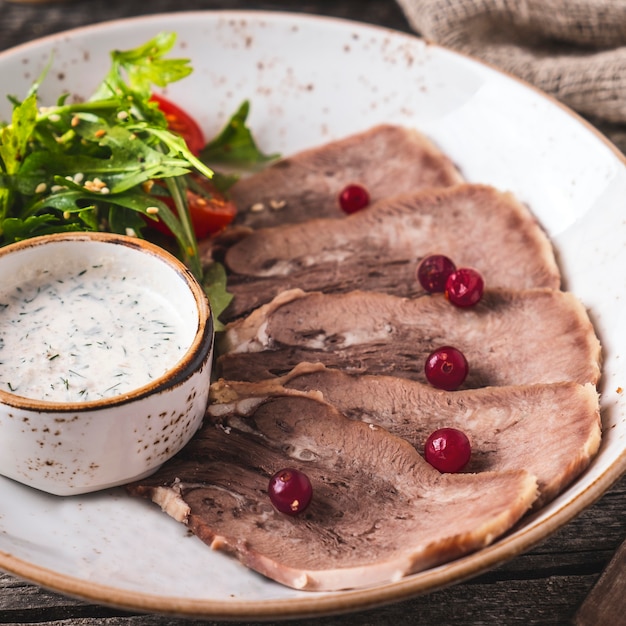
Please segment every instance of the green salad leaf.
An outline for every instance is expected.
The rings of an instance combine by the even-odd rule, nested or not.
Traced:
[[[230,303],[233,297],[227,290],[227,277],[225,269],[222,264],[215,262],[209,265],[205,270],[203,285],[209,300],[210,301],[215,324],[215,330],[218,332],[223,330],[224,326],[219,320],[219,316],[227,307]]]
[[[183,79],[192,72],[189,59],[173,59],[164,57],[174,46],[176,39],[176,33],[160,33],[154,38],[132,50],[122,51],[116,50],[111,52],[111,68],[100,86],[92,96],[92,100],[102,100],[113,97],[121,91],[125,93],[129,90],[133,93],[141,96],[143,100],[149,99],[153,85],[164,87],[173,82]]]
[[[204,162],[213,164],[245,166],[255,166],[275,159],[279,156],[275,154],[266,155],[259,150],[246,122],[249,114],[250,106],[249,101],[244,101],[239,108],[232,116],[228,123],[215,139],[207,143],[200,155]]]
[[[152,85],[162,86],[187,76],[191,70],[187,60],[165,59],[163,55],[173,47],[175,34],[160,34],[140,47],[126,52],[113,51],[111,68],[101,85],[87,102],[67,104],[63,95],[54,106],[39,107],[37,102],[38,82],[22,102],[15,101],[11,123],[3,127],[0,137],[0,173],[2,180],[0,195],[0,246],[25,237],[70,230],[104,230],[139,235],[152,216],[156,206],[160,217],[172,211],[141,186],[155,179],[165,180],[182,176],[194,171],[208,177],[213,176],[213,171],[193,155],[180,137],[168,129],[166,118],[150,100]],[[174,229],[181,257],[200,280],[202,272],[193,230],[183,227],[187,208],[183,197],[177,208],[179,217]],[[176,222],[171,214],[167,221]]]

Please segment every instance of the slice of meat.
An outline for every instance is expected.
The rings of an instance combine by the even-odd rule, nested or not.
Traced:
[[[462,184],[443,189],[425,189],[418,192],[384,199],[369,208],[344,219],[327,218],[257,230],[228,249],[224,262],[229,274],[228,285],[235,298],[221,319],[226,321],[240,316],[269,301],[280,292],[291,288],[338,293],[361,289],[414,297],[424,293],[416,277],[417,266],[422,258],[430,254],[445,254],[454,260],[457,265],[479,269],[489,287],[527,288],[560,286],[560,275],[550,242],[532,214],[509,193],[503,193],[487,185]]]
[[[343,215],[338,203],[338,195],[348,184],[357,183],[367,187],[372,203],[384,197],[424,187],[446,186],[463,181],[462,177],[450,160],[426,137],[414,129],[384,124],[327,144],[302,151],[280,161],[249,177],[240,179],[229,191],[238,208],[237,223],[257,228],[290,222],[300,222],[316,217],[339,217]]]
[[[386,294],[359,291],[342,294],[307,293],[297,290],[285,292],[247,317],[228,324],[220,339],[216,373],[225,379],[240,380],[261,380],[286,373],[302,361],[318,362],[354,373],[385,374],[399,376],[426,382],[423,369],[425,360],[431,351],[442,346],[451,345],[462,351],[470,364],[464,388],[568,381],[597,383],[599,375],[600,346],[584,307],[573,294],[549,289],[526,290],[487,290],[476,307],[461,309],[451,305],[442,294],[414,299],[402,298]]]
[[[485,546],[508,530],[531,506],[536,494],[536,479],[524,471],[472,474],[441,474],[426,463],[411,445],[381,428],[349,420],[328,404],[306,397],[276,396],[257,401],[242,415],[236,411],[222,417],[220,425],[207,424],[178,456],[163,466],[154,475],[128,487],[132,494],[151,498],[213,548],[231,552],[247,566],[279,582],[298,589],[329,590],[364,587],[396,581],[409,574],[458,557]],[[313,498],[307,510],[297,518],[277,512],[268,500],[267,488],[270,475],[287,466],[296,466],[307,474],[313,486]]]
[[[302,363],[284,377],[253,383],[219,380],[212,385],[210,412],[217,415],[230,409],[229,404],[251,402],[275,393],[281,395],[293,390],[322,398],[350,418],[377,425],[407,440],[423,455],[423,445],[432,431],[445,427],[459,428],[468,436],[472,445],[472,457],[465,471],[472,472],[524,469],[538,478],[539,497],[534,504],[536,509],[554,498],[586,468],[598,449],[601,437],[601,426],[598,394],[593,384],[561,383],[496,387],[450,392],[434,388],[412,380],[389,376],[353,375],[318,364]]]

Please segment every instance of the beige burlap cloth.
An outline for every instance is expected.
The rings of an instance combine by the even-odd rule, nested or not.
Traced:
[[[424,38],[483,60],[523,79],[552,95],[593,122],[622,149],[626,151],[626,0],[397,0],[413,29]]]

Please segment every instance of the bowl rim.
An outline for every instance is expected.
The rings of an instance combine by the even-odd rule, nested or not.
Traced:
[[[142,254],[148,254],[174,271],[187,287],[193,297],[198,317],[198,326],[189,347],[176,363],[163,374],[146,384],[126,393],[102,399],[82,402],[57,402],[40,400],[19,395],[0,389],[0,403],[19,409],[50,413],[83,412],[106,409],[123,405],[179,385],[201,366],[212,352],[214,341],[214,322],[208,297],[199,282],[182,261],[165,249],[145,239],[114,233],[94,231],[74,231],[38,236],[15,242],[0,248],[0,260],[13,253],[51,244],[70,243],[88,244],[90,242],[97,242],[109,245],[119,245]]]

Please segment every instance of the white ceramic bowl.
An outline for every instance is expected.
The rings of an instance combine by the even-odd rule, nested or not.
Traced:
[[[200,426],[208,401],[213,341],[213,329],[209,305],[201,287],[181,262],[159,247],[137,238],[99,233],[68,233],[26,240],[0,249],[0,400],[0,474],[30,486],[57,495],[81,494],[119,485],[150,474],[185,445]]]

